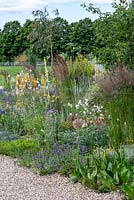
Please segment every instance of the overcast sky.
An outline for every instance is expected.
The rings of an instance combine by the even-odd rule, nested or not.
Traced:
[[[16,20],[20,21],[22,24],[27,19],[32,18],[32,14],[31,14],[33,10],[42,9],[47,6],[47,8],[49,11],[53,10],[57,8],[59,10],[60,14],[60,16],[66,19],[70,22],[74,21],[78,21],[78,20],[86,17],[90,17],[90,14],[81,7],[80,4],[85,3],[91,3],[95,4],[99,7],[100,7],[105,11],[109,11],[111,10],[111,6],[110,3],[114,1],[110,0],[0,0],[0,27],[2,27],[5,23],[9,21]]]

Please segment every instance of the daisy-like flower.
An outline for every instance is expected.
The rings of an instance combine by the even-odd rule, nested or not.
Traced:
[[[70,103],[66,104],[68,105],[68,107],[72,108],[72,104]]]
[[[80,99],[78,102],[78,105],[82,105],[82,101]]]
[[[81,108],[80,107],[79,103],[78,105],[77,103],[75,107],[77,108],[75,109],[77,109]]]

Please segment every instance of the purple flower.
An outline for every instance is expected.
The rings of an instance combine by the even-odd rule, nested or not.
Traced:
[[[0,89],[0,95],[4,94],[3,93],[3,89]]]
[[[5,103],[11,103],[13,100],[12,96],[10,96],[2,98],[2,101]]]
[[[39,151],[37,154],[37,158],[40,159],[42,155],[43,154]]]
[[[32,161],[36,160],[35,159],[34,155],[32,155],[31,158]]]
[[[53,149],[52,152],[52,154],[57,154],[57,149]]]
[[[57,147],[57,143],[54,143],[53,147],[56,148]]]
[[[45,115],[47,115],[56,114],[57,112],[57,110],[52,109],[48,110],[46,113],[45,111]]]
[[[40,168],[39,164],[35,162],[36,171],[37,170]]]
[[[51,165],[54,166],[56,165],[56,161],[58,161],[56,159],[52,159],[51,161]]]
[[[0,107],[0,114],[3,114],[3,111]]]
[[[49,156],[47,156],[49,155],[45,156],[45,161],[48,165],[49,161]]]
[[[46,169],[44,167],[44,163],[41,163],[40,165],[40,169],[42,170]]]
[[[74,137],[74,133],[72,131],[70,134],[71,139],[72,138]]]
[[[87,152],[88,150],[87,146],[83,145],[81,145],[79,151],[80,149],[80,154],[83,154]]]

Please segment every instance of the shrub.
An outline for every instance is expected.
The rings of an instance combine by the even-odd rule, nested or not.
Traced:
[[[134,136],[134,114],[133,116],[134,111],[134,107],[133,98],[134,92],[133,88],[134,84],[134,71],[129,69],[125,68],[118,67],[118,68],[112,70],[112,71],[108,72],[103,76],[105,77],[100,77],[97,81],[102,93],[103,103],[104,101],[105,114],[106,124],[107,124],[110,141],[112,146],[116,146],[118,148],[120,144],[124,143],[127,139],[127,137],[131,139],[132,138],[133,140]]]

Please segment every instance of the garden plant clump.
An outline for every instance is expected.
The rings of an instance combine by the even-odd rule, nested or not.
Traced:
[[[134,187],[133,182],[134,178],[133,141],[134,143],[133,128],[133,116],[134,108],[132,99],[133,91],[133,71],[126,68],[121,68],[108,72],[100,72],[96,75],[92,65],[85,65],[85,67],[90,68],[87,76],[87,70],[83,72],[81,80],[78,85],[76,82],[77,72],[77,67],[73,73],[69,71],[68,64],[66,64],[62,57],[58,57],[55,61],[59,74],[53,71],[48,71],[45,63],[44,72],[38,73],[34,71],[29,67],[25,67],[22,72],[18,73],[14,78],[15,82],[11,84],[8,88],[1,88],[0,91],[0,153],[13,156],[19,159],[21,164],[30,167],[41,175],[57,172],[69,176],[70,181],[76,182],[79,181],[84,185],[102,192],[106,192],[114,190],[119,190],[123,192],[127,198],[131,199],[134,195]],[[86,83],[87,91],[82,91],[83,80],[85,81],[84,77],[86,77],[87,85]],[[80,90],[83,95],[80,97],[76,90]],[[79,69],[84,64],[79,61]]]
[[[0,64],[3,65],[0,69],[0,154],[16,157],[20,164],[29,167],[34,171],[41,175],[45,175],[55,173],[59,173],[68,177],[73,183],[78,182],[85,186],[100,192],[118,191],[123,195],[126,200],[134,200],[134,91],[134,0],[114,0],[112,4],[113,12],[109,12],[103,13],[99,8],[95,8],[92,4],[86,4],[80,5],[88,11],[99,16],[93,21],[87,18],[69,24],[66,20],[60,17],[57,9],[53,11],[55,17],[51,18],[46,8],[42,10],[36,10],[32,12],[34,20],[27,20],[22,26],[17,20],[6,23],[0,31]]]

